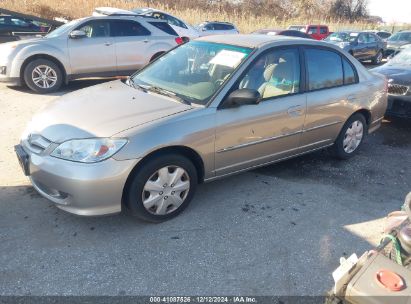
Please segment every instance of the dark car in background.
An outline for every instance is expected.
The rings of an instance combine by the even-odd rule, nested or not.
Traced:
[[[405,48],[394,57],[387,63],[379,67],[372,69],[373,72],[377,72],[386,76],[388,80],[388,104],[386,114],[386,116],[406,117],[411,119],[411,48]]]
[[[0,15],[0,34],[10,34],[14,32],[46,32],[48,31],[48,27],[42,26],[38,24],[37,24],[33,21],[25,19],[12,16],[2,15]]]
[[[361,32],[355,31],[342,31],[340,32],[336,32],[327,37],[324,41],[337,45],[341,48],[348,52],[352,55],[357,59],[361,61],[371,60],[373,64],[377,64],[381,63],[386,48],[386,44],[380,37],[373,33],[365,31]]]
[[[402,32],[398,32],[387,39],[387,48],[385,52],[385,56],[389,56],[397,51],[403,46],[407,44],[411,44],[411,31],[400,31]]]
[[[303,32],[297,30],[279,29],[260,29],[262,30],[258,30],[251,33],[254,34],[273,35],[281,35],[286,36],[303,38],[310,39],[314,39],[309,35]]]

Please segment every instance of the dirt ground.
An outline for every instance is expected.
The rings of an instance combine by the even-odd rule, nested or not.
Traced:
[[[349,161],[337,161],[325,150],[201,186],[190,207],[177,218],[161,224],[147,224],[123,214],[105,217],[90,218],[71,215],[59,210],[35,192],[20,169],[13,149],[31,116],[45,105],[61,95],[73,90],[95,84],[100,81],[75,81],[63,92],[53,95],[36,95],[26,90],[0,86],[0,295],[205,295],[239,294],[250,295],[320,295],[333,286],[331,272],[337,267],[340,256],[346,256],[354,252],[360,254],[378,243],[386,214],[400,208],[405,196],[411,189],[411,120],[384,121],[382,128],[368,137],[358,155]]]

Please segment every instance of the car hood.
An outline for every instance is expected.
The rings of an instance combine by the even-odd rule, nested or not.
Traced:
[[[411,85],[411,67],[400,67],[393,65],[385,64],[385,65],[375,68],[370,71],[375,72],[385,75],[390,82],[393,82],[397,84],[410,85]],[[391,81],[389,80],[392,79]]]
[[[122,131],[184,111],[192,109],[189,105],[183,104],[170,98],[152,93],[147,93],[133,88],[117,80],[73,92],[58,99],[50,104],[32,119],[25,134],[39,134],[53,142],[58,143],[71,139],[98,137],[110,137]]]

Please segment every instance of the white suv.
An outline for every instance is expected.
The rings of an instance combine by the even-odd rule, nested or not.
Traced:
[[[33,39],[7,43],[0,45],[0,82],[4,82],[14,85],[20,85],[24,83],[31,89],[39,93],[48,93],[58,90],[61,85],[75,79],[89,77],[105,77],[129,75],[170,49],[182,43],[183,39],[173,30],[167,22],[157,19],[137,16],[115,15],[108,16],[94,16],[72,21],[60,27],[43,38]]]

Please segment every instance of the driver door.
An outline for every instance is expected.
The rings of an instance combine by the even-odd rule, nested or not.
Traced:
[[[300,93],[301,89],[300,69],[301,65],[298,47],[291,47],[283,49],[273,49],[259,56],[250,66],[230,92],[243,88],[257,90],[260,94],[261,100],[258,104],[244,105],[236,107],[224,108],[224,102],[217,111],[216,118],[217,123],[215,149],[215,163],[216,175],[220,176],[290,156],[298,149],[305,118],[306,108],[306,97]]]
[[[75,39],[68,37],[68,49],[72,74],[85,74],[90,75],[102,73],[107,74],[116,75],[117,71],[116,57],[114,41],[112,37],[110,37],[110,29],[108,20],[97,20],[89,21],[79,26],[76,30],[81,30],[86,33],[86,37]]]

